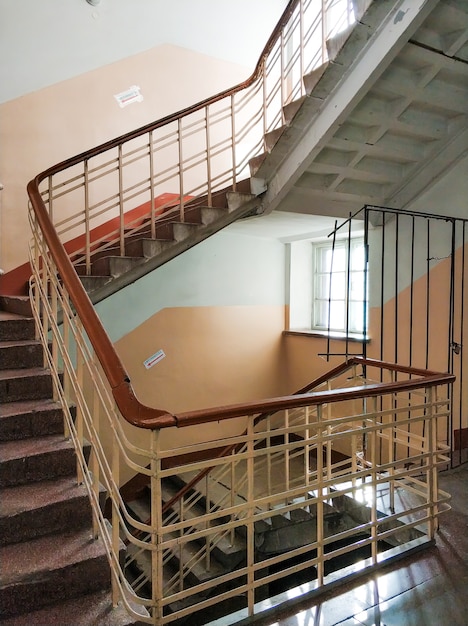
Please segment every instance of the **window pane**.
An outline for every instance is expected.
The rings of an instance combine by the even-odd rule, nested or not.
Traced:
[[[350,268],[352,271],[357,270],[365,270],[365,262],[364,245],[362,241],[360,244],[355,244],[352,246],[350,251],[351,255],[350,264]]]
[[[362,333],[363,327],[363,302],[366,297],[364,290],[365,273],[366,269],[364,244],[362,239],[354,240],[349,245],[347,241],[336,241],[332,251],[333,243],[316,245],[313,258],[315,263],[314,272],[314,297],[312,321],[314,328],[345,332],[348,320],[348,332]],[[348,267],[348,253],[349,255],[349,270]]]
[[[363,302],[352,302],[349,306],[349,331],[363,333],[363,317],[364,313],[363,306]]]
[[[332,276],[331,285],[331,294],[332,300],[344,300],[346,295],[346,272],[333,272]]]
[[[317,327],[325,329],[328,327],[328,301],[315,301],[314,310],[314,318],[313,323],[314,327]]]
[[[338,302],[334,301],[332,305],[330,315],[330,330],[344,330],[345,326],[345,302]]]
[[[350,277],[350,294],[349,296],[350,300],[358,300],[362,301],[364,296],[364,272],[353,272]]]
[[[330,274],[324,274],[316,276],[315,283],[315,297],[319,299],[324,299],[328,300],[329,296]]]

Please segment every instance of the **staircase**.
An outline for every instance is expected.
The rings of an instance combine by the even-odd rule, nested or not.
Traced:
[[[136,623],[121,606],[112,608],[110,571],[106,554],[101,541],[93,539],[91,509],[85,486],[77,484],[75,451],[71,442],[64,437],[62,408],[53,400],[51,373],[43,367],[43,348],[35,338],[34,321],[28,311],[27,298],[5,298],[0,301],[0,557],[1,570],[0,591],[0,610],[3,625],[57,624],[122,626]]]
[[[123,249],[118,241],[119,237],[103,241],[91,252],[90,269],[86,267],[82,254],[71,255],[71,259],[85,289],[94,303],[131,283],[202,241],[236,220],[258,213],[261,202],[255,195],[250,193],[250,180],[247,179],[236,184],[235,190],[231,187],[211,195],[187,201],[184,207],[184,221],[181,221],[180,211],[167,206],[167,212],[157,217],[152,229],[151,216],[139,220],[127,227],[123,233],[124,241]]]

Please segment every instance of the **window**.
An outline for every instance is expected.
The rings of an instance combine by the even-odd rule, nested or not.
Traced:
[[[330,239],[318,242],[304,241],[297,241],[289,243],[289,330],[320,332],[325,333],[329,331],[338,336],[353,336],[361,338],[367,325],[367,271],[364,241],[362,236],[347,240],[336,240],[334,244]]]
[[[334,245],[330,242],[313,244],[313,287],[312,320],[311,328],[321,331],[346,332],[353,334],[362,334],[364,330],[365,299],[366,267],[366,258],[363,238],[346,241],[336,241]]]

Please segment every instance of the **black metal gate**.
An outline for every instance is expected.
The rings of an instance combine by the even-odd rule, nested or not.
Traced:
[[[334,242],[336,237],[345,234],[349,243],[357,230],[364,233],[364,240],[367,252],[367,269],[364,288],[368,295],[363,312],[363,327],[366,340],[362,344],[363,356],[406,365],[456,374],[456,381],[450,392],[452,410],[443,433],[439,432],[438,437],[450,446],[452,467],[468,460],[468,327],[468,243],[466,239],[468,220],[438,215],[368,205],[336,227],[332,234]],[[351,354],[347,339],[344,356]],[[351,352],[356,355],[355,343]],[[352,289],[348,280],[347,290]]]

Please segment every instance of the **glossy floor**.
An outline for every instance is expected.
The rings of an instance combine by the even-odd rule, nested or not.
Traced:
[[[451,505],[452,509],[441,517],[435,545],[395,562],[389,564],[379,571],[367,575],[307,602],[298,603],[286,609],[278,609],[267,616],[253,621],[258,626],[388,626],[468,626],[468,463],[460,468],[440,473],[440,487],[452,495]]]

